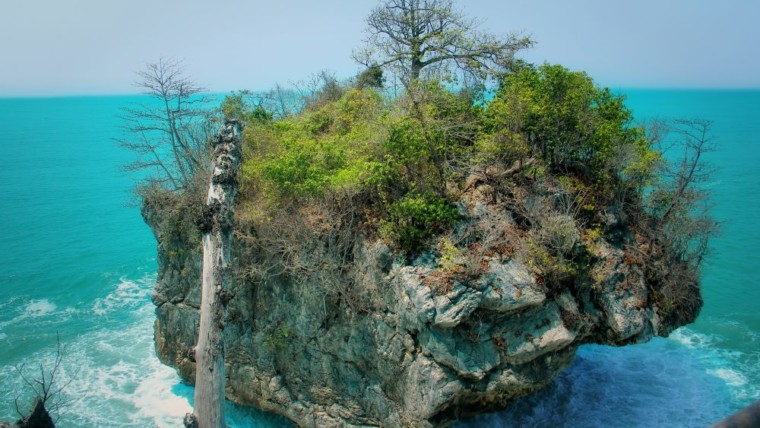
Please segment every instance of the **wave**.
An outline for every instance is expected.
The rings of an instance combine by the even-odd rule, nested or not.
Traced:
[[[184,384],[173,369],[160,363],[155,354],[153,336],[154,307],[148,299],[155,283],[155,275],[135,280],[121,278],[108,295],[95,301],[91,311],[84,312],[96,322],[105,315],[110,315],[108,323],[99,323],[98,327],[80,335],[65,344],[63,361],[59,374],[59,386],[69,383],[63,393],[65,401],[71,401],[60,415],[61,427],[103,427],[148,426],[162,428],[181,428],[183,415],[191,410],[193,388]],[[0,392],[0,420],[16,418],[12,403],[19,394],[21,403],[32,403],[32,398],[18,375],[16,365],[0,363],[0,384],[5,386]],[[230,428],[291,426],[278,418],[228,403],[228,420]],[[27,368],[50,367],[55,357],[55,346],[50,346],[42,351],[33,353],[24,358]],[[30,312],[50,316],[59,312],[53,306],[37,302]]]
[[[34,300],[30,302],[25,306],[24,313],[26,317],[31,318],[36,318],[50,314],[56,310],[57,306],[46,299],[42,299],[38,300]]]
[[[153,306],[145,303],[137,309],[137,320],[118,329],[101,329],[82,335],[65,345],[63,362],[59,372],[59,385],[69,384],[63,392],[66,401],[71,401],[60,416],[65,426],[78,427],[112,427],[135,426],[181,427],[181,417],[191,408],[187,400],[172,393],[172,388],[180,381],[174,370],[161,364],[157,359],[153,350],[152,333]],[[30,392],[25,388],[14,366],[7,365],[0,367],[0,382],[8,387],[2,399],[3,403],[12,403],[15,395],[21,393],[23,398],[21,402],[31,402]],[[56,353],[53,348],[26,357],[27,367],[51,366]]]
[[[760,342],[760,334],[739,322],[713,319],[710,324],[721,326],[724,330],[729,328],[734,339],[739,338],[751,352],[739,352],[737,347],[727,343],[729,340],[726,335],[701,333],[690,328],[682,328],[671,334],[670,339],[692,350],[694,355],[707,374],[719,379],[727,386],[733,403],[733,410],[737,410],[750,404],[760,399],[760,392],[754,380],[760,379],[760,349],[751,344]]]
[[[133,310],[147,303],[155,284],[156,276],[152,274],[133,280],[123,277],[113,286],[113,290],[106,296],[95,300],[90,308],[83,307],[81,303],[62,307],[52,299],[44,298],[39,299],[26,296],[16,296],[0,305],[0,340],[9,340],[13,338],[21,340],[27,340],[36,332],[45,335],[51,330],[50,326],[54,326],[54,330],[65,325],[74,318],[85,323],[98,322],[87,317],[92,314],[100,317],[124,310]],[[9,335],[4,329],[10,329],[14,330],[13,334]],[[19,337],[19,329],[23,329],[24,337]]]
[[[62,322],[70,319],[73,314],[77,312],[75,308],[71,307],[66,307],[60,310],[55,303],[47,299],[32,299],[21,305],[14,305],[17,307],[10,307],[5,309],[6,313],[12,315],[11,319],[0,322],[0,329],[21,324],[33,322],[35,324],[45,325]]]
[[[734,411],[743,403],[759,398],[752,379],[760,378],[756,358],[721,346],[726,339],[720,335],[702,333],[688,328],[682,328],[673,333],[669,339],[656,339],[648,344],[618,348],[589,345],[580,349],[574,363],[543,391],[515,401],[507,411],[486,415],[461,423],[461,427],[557,426],[566,427],[707,426]],[[67,322],[59,317],[77,312],[77,323],[84,318],[97,325],[68,342],[60,382],[71,382],[64,394],[73,400],[60,419],[67,427],[113,427],[134,426],[181,427],[182,415],[191,410],[193,388],[182,383],[174,370],[160,363],[155,355],[152,341],[154,312],[149,296],[155,284],[155,275],[136,279],[120,278],[107,295],[94,301],[87,310],[61,309],[51,300],[19,300],[17,315],[10,322]],[[289,426],[283,419],[227,403],[229,427]],[[0,393],[0,419],[14,418],[10,404],[23,387],[13,364],[0,366],[0,381],[6,391]],[[26,357],[28,368],[51,363],[55,351],[52,347]],[[745,340],[757,341],[756,332],[745,329]],[[98,322],[107,316],[108,323]]]
[[[90,343],[98,345],[88,350],[82,350],[73,358],[82,363],[81,370],[67,393],[82,398],[71,408],[66,419],[71,426],[135,426],[180,427],[182,417],[190,408],[188,401],[173,394],[171,390],[180,380],[174,370],[161,364],[157,359],[153,350],[152,333],[152,306],[146,305],[138,310],[143,319],[120,331],[98,331],[77,341],[82,344]]]
[[[135,307],[145,303],[150,295],[155,283],[155,275],[149,275],[137,280],[131,280],[122,277],[114,290],[105,297],[96,299],[92,307],[92,312],[96,315],[101,316],[112,313],[115,311],[131,307]]]
[[[735,351],[729,351],[719,347],[722,339],[681,327],[667,339],[657,338],[646,344],[616,348],[594,345],[581,346],[573,364],[543,391],[515,400],[508,410],[479,417],[461,423],[461,427],[557,426],[562,427],[643,427],[659,426],[678,427],[696,427],[709,426],[758,398],[750,379],[756,378],[758,367],[750,361],[742,362],[747,356]]]

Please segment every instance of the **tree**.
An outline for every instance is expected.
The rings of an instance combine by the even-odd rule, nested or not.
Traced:
[[[219,109],[222,117],[244,123],[251,121],[257,121],[268,122],[274,119],[273,113],[264,106],[262,98],[255,95],[246,89],[241,91],[233,92],[225,97],[221,104]]]
[[[654,218],[653,237],[657,240],[664,243],[674,261],[683,261],[696,273],[706,253],[708,240],[717,230],[717,222],[709,215],[708,190],[704,187],[714,172],[704,161],[705,154],[713,151],[710,132],[711,122],[703,119],[675,120],[668,125],[667,131],[675,136],[670,147],[660,148],[665,152],[674,147],[682,151],[680,158],[669,161],[665,160],[657,165],[659,181],[654,185],[647,196],[647,207]],[[664,137],[663,142],[669,141]]]
[[[25,363],[15,367],[24,384],[35,396],[34,403],[29,413],[25,414],[19,409],[18,396],[14,403],[18,414],[22,418],[16,423],[16,427],[53,427],[59,416],[62,409],[72,401],[62,394],[65,389],[77,376],[78,368],[67,381],[61,381],[61,367],[66,349],[61,345],[60,338],[56,335],[56,354],[51,364],[42,363],[38,365],[39,374],[35,375],[28,374]],[[51,414],[55,415],[54,419]]]
[[[210,140],[212,123],[208,120],[211,113],[203,107],[207,100],[201,95],[204,89],[198,86],[184,74],[181,63],[176,60],[162,58],[156,63],[148,64],[144,70],[137,72],[139,78],[135,85],[143,90],[143,93],[151,97],[150,101],[125,110],[123,129],[131,136],[118,141],[121,146],[136,153],[137,159],[124,168],[129,171],[148,171],[148,182],[176,191],[187,188],[199,172],[207,170],[209,161],[206,143]]]
[[[338,100],[345,94],[346,86],[336,76],[333,72],[326,70],[322,70],[306,79],[295,84],[296,90],[300,97],[301,110],[316,110],[328,104]]]
[[[614,184],[614,179],[632,179],[633,167],[639,167],[648,153],[648,146],[641,129],[631,125],[632,113],[626,108],[623,97],[615,95],[607,89],[598,88],[589,76],[582,72],[576,72],[559,65],[544,64],[538,67],[523,65],[505,77],[495,99],[488,105],[482,143],[499,157],[510,162],[520,160],[529,155],[539,157],[555,172],[575,172],[602,183]]]
[[[299,112],[303,107],[300,97],[292,89],[288,89],[276,83],[274,88],[260,95],[260,101],[259,106],[272,113],[274,119],[280,119],[288,117]]]
[[[375,66],[390,68],[401,77],[402,82],[407,86],[423,77],[440,77],[455,69],[482,78],[492,72],[509,68],[517,51],[532,45],[530,38],[512,34],[502,38],[477,31],[478,21],[467,17],[454,9],[452,0],[385,0],[367,17],[367,29],[368,37],[365,41],[365,47],[354,52],[354,60],[368,67]]]
[[[368,88],[379,89],[383,88],[385,81],[383,74],[382,68],[375,64],[373,64],[357,75],[356,80],[356,87],[360,89]]]
[[[653,288],[653,296],[661,309],[664,323],[672,323],[672,319],[692,321],[696,318],[702,305],[699,284],[700,267],[708,250],[709,239],[717,233],[719,225],[710,214],[708,183],[714,171],[705,162],[705,155],[713,150],[710,131],[711,122],[700,119],[674,121],[660,126],[660,132],[664,132],[655,142],[664,155],[661,161],[656,165],[657,179],[647,190],[644,200],[647,218],[639,223],[645,226],[644,233],[649,244],[644,247],[645,271]],[[681,155],[668,155],[673,148],[679,151]]]
[[[233,201],[238,188],[237,173],[241,159],[240,131],[237,122],[228,120],[214,142],[213,163],[204,213],[198,224],[202,234],[203,258],[200,318],[196,354],[195,408],[194,415],[186,415],[185,426],[204,428],[217,428],[226,426],[224,411],[225,388],[224,359],[225,350],[223,336],[226,313],[226,305],[230,298],[230,274],[233,216]]]

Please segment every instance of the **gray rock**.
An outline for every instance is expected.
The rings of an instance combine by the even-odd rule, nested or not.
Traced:
[[[435,308],[435,314],[433,322],[433,326],[444,328],[452,328],[458,325],[473,313],[480,305],[482,298],[482,293],[470,289],[457,282],[452,291],[444,296],[435,296],[433,300]]]
[[[471,340],[464,339],[451,334],[447,331],[432,329],[420,333],[420,342],[424,353],[432,358],[436,362],[455,371],[459,377],[471,380],[481,380],[489,372],[500,364],[500,355],[492,341]]]
[[[518,256],[493,256],[476,265],[477,275],[453,278],[451,289],[429,286],[431,277],[441,273],[436,255],[427,252],[408,265],[382,242],[357,237],[349,271],[326,267],[317,272],[246,276],[250,266],[261,262],[255,255],[261,252],[236,240],[233,259],[234,295],[228,305],[225,331],[227,399],[281,414],[303,427],[350,426],[403,426],[426,427],[444,425],[462,415],[506,407],[512,399],[544,387],[571,362],[577,347],[584,343],[623,344],[648,340],[654,334],[666,333],[676,326],[662,325],[640,268],[627,264],[622,251],[602,242],[593,266],[594,281],[579,279],[575,287],[557,290],[540,283]],[[176,368],[184,380],[193,383],[195,364],[191,356],[197,333],[200,262],[197,230],[177,230],[177,221],[162,220],[161,213],[143,211],[158,240],[159,273],[153,300],[156,305],[155,348],[161,361]],[[493,204],[478,204],[476,197],[469,224],[453,233],[493,233],[491,240],[504,239],[512,214]]]
[[[608,342],[613,343],[625,341],[640,342],[648,341],[654,336],[658,321],[654,311],[650,308],[647,301],[649,294],[640,268],[625,263],[622,250],[606,246],[603,251],[608,256],[604,259],[612,262],[601,266],[598,275],[601,279],[598,286],[601,290],[597,298],[597,304],[604,313],[605,321],[611,335]]]
[[[489,272],[483,275],[479,281],[483,290],[483,296],[481,307],[488,310],[499,312],[509,312],[528,307],[542,304],[547,297],[539,290],[533,277],[524,265],[514,260],[511,260],[504,264],[491,261]]]

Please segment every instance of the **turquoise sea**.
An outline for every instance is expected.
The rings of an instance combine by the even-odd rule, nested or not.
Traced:
[[[181,383],[173,370],[160,364],[154,356],[152,338],[153,308],[149,297],[156,278],[155,242],[129,195],[134,179],[118,170],[131,156],[112,142],[119,132],[119,109],[140,98],[128,96],[109,97],[0,99],[0,322],[0,419],[16,419],[13,402],[30,403],[15,368],[24,362],[29,370],[54,357],[56,334],[67,347],[60,380],[70,383],[64,394],[72,400],[58,422],[63,427],[179,427],[193,390]],[[620,348],[586,346],[581,349],[573,365],[546,390],[518,401],[509,411],[486,415],[461,424],[465,426],[666,427],[703,427],[760,398],[760,281],[755,274],[760,260],[760,91],[706,91],[627,90],[628,103],[639,119],[697,117],[712,119],[716,150],[708,159],[720,169],[709,184],[723,232],[712,243],[712,253],[704,271],[705,307],[696,323],[647,344]],[[230,425],[236,427],[288,426],[281,419],[230,405]]]

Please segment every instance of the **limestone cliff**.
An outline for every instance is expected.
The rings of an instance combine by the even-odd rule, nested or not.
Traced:
[[[226,398],[284,415],[301,426],[439,426],[474,413],[506,407],[512,399],[544,387],[570,363],[577,348],[584,343],[619,345],[643,342],[693,320],[701,305],[698,288],[683,286],[689,301],[670,301],[665,308],[643,266],[629,250],[646,244],[626,224],[623,214],[609,210],[599,237],[577,236],[570,251],[583,251],[585,264],[556,279],[536,276],[530,254],[521,253],[519,242],[527,240],[519,210],[489,193],[489,184],[474,178],[458,202],[462,218],[442,248],[422,253],[411,260],[400,256],[377,238],[358,230],[340,264],[326,259],[314,269],[254,269],[265,262],[263,253],[284,256],[284,250],[264,248],[272,242],[257,238],[263,231],[239,230],[233,252],[233,270],[236,276],[224,331],[226,346]],[[188,383],[194,380],[193,348],[197,335],[201,261],[199,233],[193,224],[193,207],[166,196],[146,202],[142,213],[158,240],[159,273],[153,300],[156,305],[155,337],[157,354],[164,363],[175,367]],[[286,256],[292,260],[318,255],[331,245],[328,238],[311,246],[298,247]],[[538,195],[519,197],[524,208]],[[342,219],[328,218],[320,220],[331,224]]]

